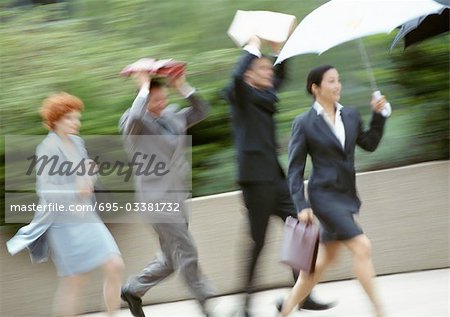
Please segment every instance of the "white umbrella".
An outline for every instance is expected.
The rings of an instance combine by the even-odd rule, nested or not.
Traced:
[[[437,12],[444,6],[432,0],[331,0],[313,11],[303,19],[289,38],[282,49],[276,61],[276,64],[292,56],[309,53],[316,53],[320,54],[329,49],[342,43],[365,36],[380,33],[389,33],[398,26],[408,21],[421,16]]]

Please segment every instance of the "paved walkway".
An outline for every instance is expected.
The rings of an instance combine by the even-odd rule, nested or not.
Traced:
[[[386,317],[450,317],[450,303],[449,282],[450,268],[426,271],[391,275],[378,277],[376,281],[387,313]],[[329,301],[337,301],[338,305],[332,309],[324,312],[311,312],[305,311],[292,313],[291,317],[372,317],[370,305],[358,282],[353,280],[318,284],[315,289],[315,297],[320,300]],[[145,306],[144,310],[147,317],[198,317],[202,316],[194,301],[189,300],[171,303]],[[290,290],[285,288],[260,292],[255,295],[252,310],[254,317],[276,317],[274,302],[279,298],[286,295]],[[241,317],[239,313],[234,313],[239,307],[242,300],[242,295],[231,295],[215,298],[217,316],[231,316]],[[116,317],[132,316],[127,309],[123,309]],[[100,317],[106,315],[101,313],[82,315],[86,317]]]

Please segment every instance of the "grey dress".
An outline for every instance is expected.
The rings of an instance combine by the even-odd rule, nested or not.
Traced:
[[[58,276],[69,276],[88,272],[103,264],[113,255],[121,255],[114,238],[94,211],[81,214],[72,214],[38,211],[30,224],[23,227],[7,243],[8,252],[13,255],[27,248],[30,253],[32,263],[38,263],[46,261],[50,255],[56,267]],[[78,204],[87,205],[92,203],[92,197],[87,199],[80,199],[75,189],[76,176],[49,175],[47,166],[40,175],[37,175],[37,193],[39,197],[39,204],[43,205],[51,203],[57,203],[63,205],[67,208],[71,205]],[[56,155],[58,159],[57,166],[64,161],[76,161],[82,158],[88,158],[86,150],[82,139],[77,136],[70,136],[75,146],[77,153],[68,153],[57,133],[50,132],[37,149],[36,154],[39,158],[43,155],[50,157]],[[39,162],[36,166],[37,171],[40,167]]]

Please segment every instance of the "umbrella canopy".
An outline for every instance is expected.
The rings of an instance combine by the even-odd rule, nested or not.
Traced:
[[[405,49],[409,46],[420,42],[427,39],[450,31],[450,25],[449,6],[437,14],[433,14],[421,17],[408,22],[402,25],[400,30],[393,41],[391,47],[391,49],[400,42],[400,40],[404,38],[404,47]]]
[[[309,53],[316,53],[320,54],[329,49],[342,43],[365,36],[380,33],[389,33],[398,26],[417,17],[437,12],[445,6],[432,0],[331,0],[313,11],[302,20],[284,46],[280,53],[276,63],[278,63],[292,56]]]

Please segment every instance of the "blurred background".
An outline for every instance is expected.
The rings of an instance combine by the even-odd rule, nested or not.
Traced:
[[[63,90],[79,97],[86,103],[82,121],[81,135],[118,134],[118,120],[134,99],[136,90],[133,80],[118,76],[122,68],[142,57],[171,58],[188,62],[187,79],[212,106],[210,117],[190,131],[193,136],[192,158],[193,162],[193,197],[236,190],[234,153],[230,127],[228,105],[220,98],[220,90],[225,87],[240,53],[226,33],[236,10],[270,10],[295,15],[299,21],[312,10],[325,2],[314,0],[255,1],[249,0],[196,0],[182,1],[126,0],[14,1],[0,0],[1,129],[3,135],[37,135],[46,134],[37,111],[43,99],[51,93]],[[380,89],[391,102],[394,112],[387,125],[384,138],[378,150],[371,155],[358,150],[356,160],[358,172],[406,165],[426,161],[449,159],[449,35],[443,35],[404,50],[401,44],[390,52],[389,48],[395,35],[396,31],[391,34],[363,38]],[[279,95],[278,136],[282,163],[286,166],[287,150],[291,124],[295,116],[308,109],[312,102],[305,90],[305,78],[310,69],[321,64],[332,64],[340,71],[343,87],[341,102],[344,106],[357,106],[367,123],[370,117],[369,103],[371,92],[369,80],[360,55],[357,42],[353,41],[339,46],[319,56],[311,54],[293,57],[289,61],[289,79]],[[4,141],[2,137],[0,150],[1,162],[0,178],[4,185]],[[182,103],[177,95],[173,93],[173,100]]]

